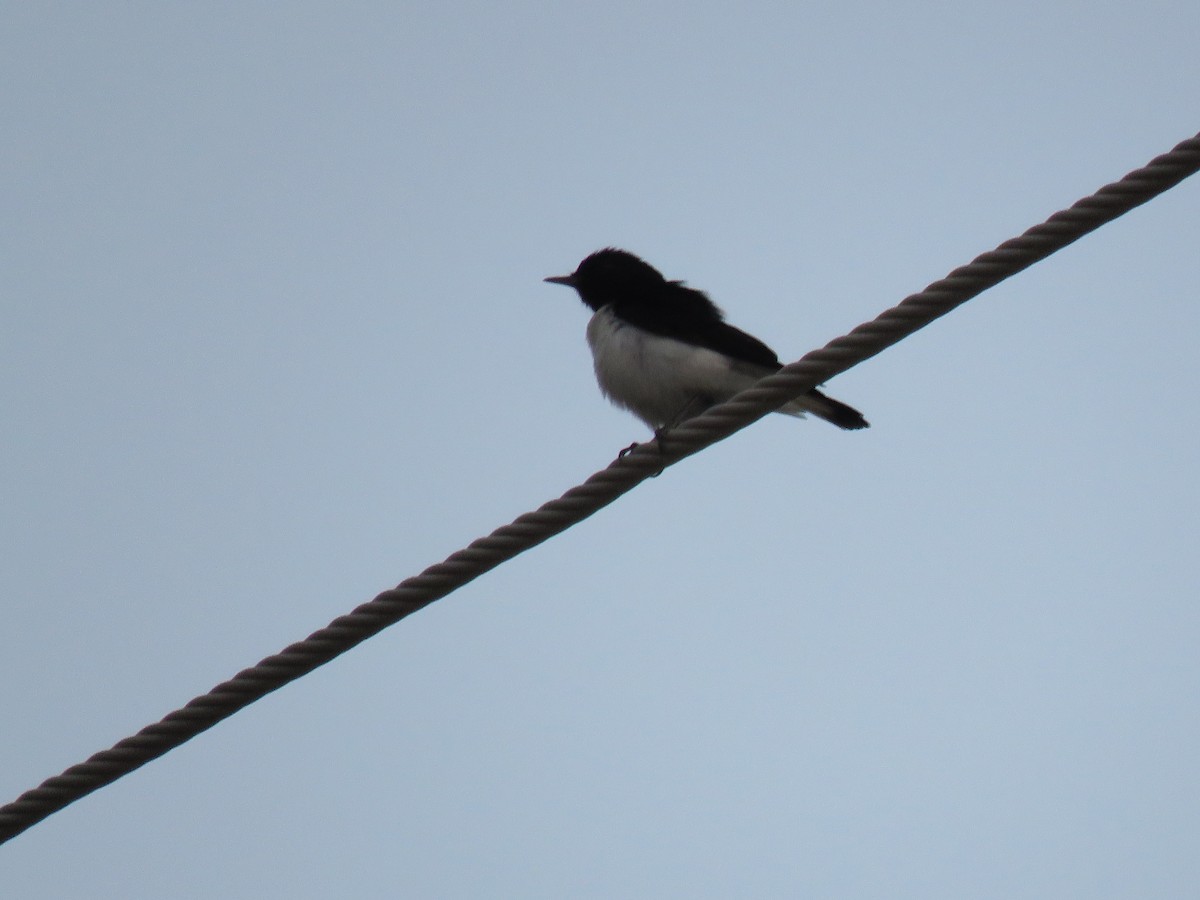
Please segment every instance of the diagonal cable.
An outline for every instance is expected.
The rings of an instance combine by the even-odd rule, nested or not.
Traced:
[[[738,431],[802,393],[891,346],[990,287],[1019,272],[1168,189],[1200,169],[1199,134],[1137,170],[963,266],[865,324],[791,364],[728,401],[673,429],[664,442],[646,443],[557,498],[503,526],[309,636],[245,670],[134,735],[51,778],[0,809],[0,843],[9,840],[60,809],[157,758],[276,689],[304,675],[407,616],[588,517],[663,468]]]

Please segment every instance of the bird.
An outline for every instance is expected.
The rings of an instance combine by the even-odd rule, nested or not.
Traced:
[[[629,251],[608,247],[586,256],[571,275],[546,277],[543,281],[572,288],[593,314],[585,331],[601,392],[614,404],[635,414],[660,437],[678,424],[731,397],[783,367],[775,352],[761,341],[724,321],[724,312],[704,293],[676,280],[667,280],[657,269]],[[801,418],[807,412],[849,431],[870,427],[859,411],[813,388],[777,411]]]

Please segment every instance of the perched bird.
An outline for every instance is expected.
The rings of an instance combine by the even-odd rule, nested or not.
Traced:
[[[572,274],[545,278],[546,282],[572,287],[594,313],[587,327],[587,338],[593,357],[596,376],[603,394],[618,406],[629,410],[659,433],[732,396],[783,367],[774,351],[757,339],[725,322],[722,311],[702,292],[664,278],[659,271],[628,251],[608,247],[586,257]],[[844,429],[863,429],[869,424],[858,411],[813,389],[778,410],[797,417],[809,412]]]

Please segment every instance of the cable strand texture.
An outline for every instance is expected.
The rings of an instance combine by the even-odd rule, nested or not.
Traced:
[[[881,352],[999,282],[1019,272],[1168,189],[1200,169],[1199,134],[1133,172],[970,262],[875,318],[791,364],[728,401],[673,429],[665,438],[644,444],[557,498],[503,526],[274,655],[243,671],[130,737],[51,778],[0,809],[0,844],[7,841],[64,807],[150,762],[271,692],[304,675],[393,624],[600,510],[655,473],[751,424],[807,390]]]

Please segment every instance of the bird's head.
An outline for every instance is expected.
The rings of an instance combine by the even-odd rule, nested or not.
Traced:
[[[547,277],[546,282],[564,285],[575,289],[585,304],[595,311],[611,303],[633,301],[668,284],[660,272],[634,254],[616,248],[604,248],[586,257],[571,275]]]

